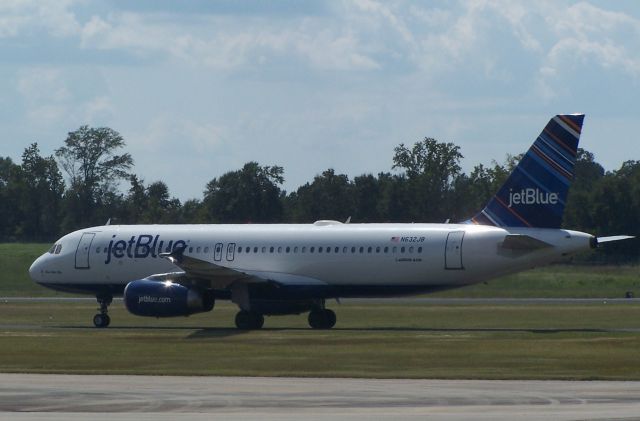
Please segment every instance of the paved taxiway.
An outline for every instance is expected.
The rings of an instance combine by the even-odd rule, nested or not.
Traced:
[[[468,419],[571,420],[640,419],[640,382],[504,381],[325,379],[311,378],[184,377],[43,375],[23,374],[0,374],[0,419],[35,420],[65,420],[69,419],[118,420],[210,419],[216,416],[221,419],[259,419],[263,420],[324,419],[441,419],[445,420]]]

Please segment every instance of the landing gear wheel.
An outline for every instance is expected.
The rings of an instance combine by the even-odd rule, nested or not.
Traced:
[[[237,328],[243,330],[252,330],[261,329],[264,324],[264,315],[257,313],[243,310],[238,312],[235,318],[235,323]]]
[[[108,314],[108,307],[111,303],[113,299],[111,295],[98,295],[96,298],[99,305],[99,313],[94,316],[93,321],[95,327],[100,328],[105,328],[109,326],[110,322],[110,318]]]
[[[335,326],[336,320],[336,315],[332,310],[328,309],[323,309],[321,310],[312,310],[309,314],[308,318],[308,322],[311,328],[316,329],[330,329]]]
[[[100,328],[104,328],[110,325],[110,316],[107,314],[103,314],[99,313],[94,316],[93,321],[95,327]]]

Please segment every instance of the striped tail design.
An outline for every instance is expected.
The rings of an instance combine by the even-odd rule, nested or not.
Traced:
[[[569,115],[558,115],[552,118],[508,178],[505,183],[482,211],[466,222],[475,224],[513,227],[560,228],[569,187],[573,178],[578,144],[584,118],[584,114],[571,114]]]

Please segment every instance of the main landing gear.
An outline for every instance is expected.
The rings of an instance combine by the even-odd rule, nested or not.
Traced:
[[[113,298],[111,295],[98,295],[96,298],[99,305],[98,313],[93,318],[93,322],[96,328],[106,328],[110,323],[110,318],[108,314],[108,307],[111,303]]]
[[[264,324],[264,316],[259,313],[244,310],[240,310],[237,314],[235,318],[235,323],[237,328],[243,330],[254,330],[261,329]]]
[[[330,329],[335,326],[336,320],[336,315],[332,310],[319,308],[320,309],[315,309],[310,312],[308,318],[308,322],[311,328],[316,329]]]

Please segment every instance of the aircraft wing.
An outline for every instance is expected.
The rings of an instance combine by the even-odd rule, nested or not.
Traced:
[[[280,284],[290,284],[303,285],[322,284],[322,282],[314,278],[284,273],[272,272],[246,271],[233,269],[190,256],[184,254],[186,246],[174,250],[170,253],[160,253],[159,256],[167,259],[184,271],[164,274],[156,274],[147,278],[160,281],[170,280],[179,283],[189,281],[208,281],[213,288],[224,289],[236,282],[266,282]]]

